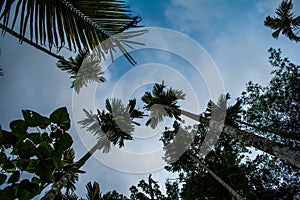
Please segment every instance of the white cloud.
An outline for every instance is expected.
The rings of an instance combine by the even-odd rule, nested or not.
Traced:
[[[288,55],[293,55],[293,57],[298,58],[294,49],[300,49],[291,42],[282,37],[278,40],[273,39],[271,35],[271,30],[264,26],[263,22],[266,16],[274,14],[276,9],[281,1],[279,0],[271,2],[267,0],[252,4],[247,7],[238,7],[239,10],[235,10],[235,3],[230,3],[223,1],[196,1],[172,0],[168,6],[165,13],[168,20],[174,28],[191,34],[199,41],[203,42],[207,50],[217,65],[225,84],[226,90],[230,92],[233,97],[240,95],[241,91],[245,88],[245,84],[250,80],[259,82],[261,84],[266,84],[270,78],[269,74],[271,70],[268,63],[268,55],[267,50],[271,47],[279,47],[287,51]],[[243,1],[239,1],[240,4],[243,5]],[[298,3],[293,7],[296,9]]]
[[[185,33],[192,33],[199,32],[212,33],[217,29],[214,25],[215,21],[218,21],[223,18],[223,14],[221,10],[214,5],[217,4],[220,6],[224,5],[224,1],[218,1],[212,0],[208,1],[202,0],[188,0],[190,1],[182,0],[172,0],[165,10],[165,15],[173,27],[177,30],[181,31]]]

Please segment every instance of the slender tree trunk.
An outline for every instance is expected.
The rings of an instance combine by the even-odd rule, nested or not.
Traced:
[[[256,148],[272,155],[278,157],[295,165],[300,168],[300,147],[292,147],[273,141],[257,135],[252,134],[240,129],[229,126],[225,124],[220,123],[214,120],[208,120],[204,117],[202,115],[198,115],[184,110],[179,110],[181,114],[189,118],[211,127],[220,130],[224,133],[231,137],[239,140],[245,144],[252,146]]]
[[[233,189],[224,181],[216,174],[211,170],[203,163],[197,158],[194,156],[190,154],[188,154],[191,158],[203,168],[218,182],[227,190],[231,193],[232,196],[239,200],[243,200],[243,198]]]
[[[151,200],[155,200],[154,197],[154,192],[152,186],[152,184],[151,175],[148,177],[149,191],[151,199]]]
[[[55,183],[54,183],[49,191],[43,196],[42,200],[53,200],[55,197],[62,189],[68,182],[72,177],[87,161],[93,154],[95,152],[103,146],[104,142],[104,140],[101,140],[97,142],[97,144],[92,147],[81,159],[74,164],[73,168],[72,168],[62,177]]]

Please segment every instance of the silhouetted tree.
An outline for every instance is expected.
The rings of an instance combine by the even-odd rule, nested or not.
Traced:
[[[300,16],[294,16],[296,15],[292,12],[293,6],[293,4],[291,0],[284,0],[276,10],[276,17],[267,16],[264,22],[265,26],[269,27],[274,30],[275,30],[272,34],[273,37],[277,39],[280,33],[281,33],[287,37],[291,40],[298,42],[300,41],[299,31],[300,29]]]

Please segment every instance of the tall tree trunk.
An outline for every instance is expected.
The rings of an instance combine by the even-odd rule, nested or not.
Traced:
[[[72,168],[62,177],[55,183],[53,184],[51,188],[42,198],[42,200],[53,200],[57,194],[61,191],[64,186],[67,185],[68,181],[71,180],[72,176],[82,167],[93,154],[95,152],[99,149],[104,145],[104,140],[101,140],[97,142],[97,144],[92,147],[80,160],[76,162]]]
[[[244,125],[251,127],[255,129],[260,130],[264,132],[269,132],[274,134],[277,135],[281,136],[288,139],[296,140],[300,142],[300,133],[298,132],[296,132],[292,134],[287,133],[288,131],[280,129],[281,130],[275,130],[267,128],[261,127],[256,126],[256,125],[241,121],[242,120],[234,120],[237,122]]]
[[[216,174],[211,170],[203,163],[197,158],[191,154],[188,154],[191,158],[203,168],[218,182],[228,191],[230,192],[232,196],[239,200],[243,200],[243,198],[233,189],[224,181]]]
[[[246,145],[249,145],[272,155],[278,157],[295,165],[300,168],[300,147],[292,147],[279,143],[251,133],[246,132],[246,131],[223,124],[212,119],[210,121],[201,115],[199,115],[183,110],[179,110],[181,114],[189,118],[199,122],[205,125],[209,126],[218,130],[222,130],[222,133],[226,134],[231,137],[239,140]]]

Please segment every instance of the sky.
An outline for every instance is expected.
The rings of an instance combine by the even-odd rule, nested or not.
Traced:
[[[272,30],[263,25],[265,17],[274,14],[275,9],[280,4],[280,0],[171,0],[145,0],[141,1],[127,0],[133,13],[142,16],[142,23],[150,32],[138,39],[146,44],[142,47],[137,47],[130,53],[137,62],[137,66],[133,67],[121,56],[116,58],[114,63],[107,62],[102,64],[108,81],[103,84],[93,84],[85,89],[78,95],[70,88],[71,82],[69,75],[59,70],[56,66],[57,60],[25,44],[19,44],[18,40],[8,34],[0,38],[1,55],[0,64],[4,70],[4,76],[0,78],[1,101],[0,106],[0,124],[6,130],[9,126],[9,122],[22,117],[21,109],[30,109],[47,116],[58,107],[66,106],[70,114],[72,125],[70,132],[74,140],[73,146],[78,160],[95,142],[95,138],[75,123],[84,117],[82,108],[88,108],[92,110],[96,108],[103,109],[105,98],[118,97],[125,101],[131,98],[140,98],[145,91],[150,89],[153,83],[164,80],[166,84],[176,89],[182,89],[186,94],[186,101],[179,102],[183,108],[196,113],[203,112],[209,99],[216,98],[214,94],[215,88],[230,93],[232,98],[230,104],[245,90],[246,83],[251,80],[262,85],[267,84],[271,77],[270,73],[272,69],[268,62],[268,51],[270,47],[281,48],[283,55],[296,64],[300,63],[300,46],[281,35],[277,40],[271,37]],[[158,141],[161,133],[165,126],[170,125],[170,120],[166,120],[153,130],[144,126],[137,128],[133,135],[135,140],[125,143],[125,148],[121,150],[114,148],[110,153],[105,155],[99,152],[82,168],[88,173],[81,175],[77,185],[78,193],[84,195],[84,185],[89,181],[95,181],[99,182],[103,191],[116,190],[124,194],[129,194],[129,186],[137,184],[139,180],[144,179],[151,173],[153,178],[161,183],[173,176],[162,169],[164,163],[162,159],[162,144]],[[294,11],[300,14],[300,1],[294,1]],[[72,54],[64,49],[59,53],[67,57]],[[139,102],[138,106],[143,107]]]

